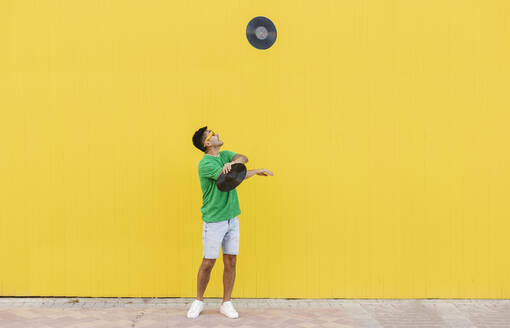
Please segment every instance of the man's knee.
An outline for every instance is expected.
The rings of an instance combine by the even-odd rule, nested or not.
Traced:
[[[214,266],[216,259],[209,259],[203,258],[202,267],[204,271],[210,272]]]
[[[235,268],[236,264],[236,255],[224,254],[223,255],[223,261],[226,268]]]

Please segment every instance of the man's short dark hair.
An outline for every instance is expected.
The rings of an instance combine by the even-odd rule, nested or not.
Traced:
[[[203,146],[203,141],[204,133],[206,132],[207,128],[207,126],[206,126],[197,130],[194,134],[192,139],[193,143],[193,145],[203,152],[205,153],[206,151],[206,149],[204,145]]]

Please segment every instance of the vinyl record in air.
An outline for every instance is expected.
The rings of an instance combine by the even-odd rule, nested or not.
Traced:
[[[260,16],[252,19],[248,24],[246,30],[246,34],[247,38],[251,45],[258,49],[267,49],[273,45],[276,40],[277,32],[275,26],[272,21],[265,17]]]

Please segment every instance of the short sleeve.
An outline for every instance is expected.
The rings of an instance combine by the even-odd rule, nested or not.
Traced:
[[[215,162],[206,162],[200,164],[198,170],[199,168],[199,177],[202,178],[210,178],[214,180],[216,180],[223,168],[223,167],[218,164]]]
[[[230,162],[234,159],[232,158],[237,154],[233,152],[228,150],[223,150],[225,151],[221,151],[221,152],[226,158],[228,162]]]

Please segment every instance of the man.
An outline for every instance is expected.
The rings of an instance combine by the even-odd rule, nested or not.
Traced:
[[[223,251],[224,272],[223,274],[224,294],[220,312],[226,316],[233,319],[238,318],[238,314],[230,300],[235,278],[236,257],[239,249],[239,224],[238,217],[241,213],[236,190],[234,189],[228,192],[221,192],[216,185],[216,180],[220,174],[229,172],[233,163],[247,163],[248,159],[245,155],[237,154],[228,150],[220,151],[223,142],[218,134],[210,130],[206,126],[196,131],[193,136],[193,144],[200,150],[205,153],[198,165],[199,178],[203,195],[203,203],[201,208],[203,224],[203,260],[198,273],[197,282],[197,297],[191,305],[187,315],[188,318],[197,318],[205,306],[203,296],[209,280],[211,271],[219,254],[220,245]],[[272,172],[266,169],[258,169],[254,170],[248,170],[245,179],[249,178],[254,175],[273,176]]]

